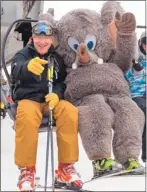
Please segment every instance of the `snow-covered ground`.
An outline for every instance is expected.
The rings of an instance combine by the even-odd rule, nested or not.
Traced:
[[[8,115],[5,120],[1,120],[1,191],[17,191],[17,187],[16,187],[18,176],[18,170],[15,164],[14,163],[14,139],[15,133],[11,127],[13,123],[9,118]],[[101,179],[84,185],[84,188],[88,190],[99,191],[145,191],[145,177],[141,176],[143,177],[117,177]],[[37,161],[37,175],[35,175],[41,177],[40,183],[44,185],[45,165],[46,142],[46,133],[40,133],[39,136],[38,150]],[[83,149],[80,138],[79,137],[80,155],[79,161],[76,165],[77,170],[80,172],[84,181],[92,177],[92,167],[91,163],[88,159]],[[56,136],[54,132],[54,139],[55,165],[55,169],[57,166],[57,155]],[[52,184],[51,183],[51,171],[50,166],[49,164],[48,177],[48,185]]]

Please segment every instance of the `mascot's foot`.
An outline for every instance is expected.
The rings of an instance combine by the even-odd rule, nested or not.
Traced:
[[[139,161],[133,158],[129,158],[125,164],[123,165],[125,170],[132,170],[132,173],[130,171],[130,174],[141,174],[145,174],[145,170],[144,166],[143,166],[138,162]]]
[[[122,170],[122,165],[117,163],[116,162],[116,161],[111,158],[103,158],[105,159],[97,160],[96,160],[92,162],[94,175],[93,178],[97,177],[101,177],[101,176],[113,173],[118,172],[121,170]]]

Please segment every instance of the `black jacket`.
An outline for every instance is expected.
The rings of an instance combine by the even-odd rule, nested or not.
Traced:
[[[40,77],[28,71],[27,68],[28,63],[32,58],[39,57],[46,60],[48,59],[48,55],[54,59],[54,69],[53,88],[53,92],[57,94],[61,100],[61,98],[63,98],[65,87],[64,81],[66,76],[66,68],[62,59],[55,51],[54,47],[52,45],[51,47],[46,55],[42,56],[39,55],[35,49],[33,45],[28,45],[20,51],[14,56],[13,61],[11,67],[11,77],[13,81],[14,86],[12,86],[12,97],[14,101],[16,101],[24,99],[28,99],[36,101],[40,103],[45,102],[45,95],[48,94],[48,84],[47,75],[48,65],[44,65],[45,70],[43,72]]]

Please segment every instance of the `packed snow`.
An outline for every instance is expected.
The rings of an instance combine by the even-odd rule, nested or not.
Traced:
[[[14,148],[15,136],[15,132],[12,128],[13,123],[8,116],[3,120],[1,120],[1,191],[17,191],[17,181],[19,173],[17,166],[14,163]],[[124,177],[114,177],[102,179],[88,183],[84,185],[84,189],[95,191],[145,191],[145,177],[143,176],[128,176]],[[36,176],[40,176],[40,180],[39,183],[43,185],[44,184],[45,168],[46,143],[47,134],[45,133],[40,133],[39,136],[38,148],[37,161],[37,172]],[[80,173],[82,177],[83,181],[85,181],[91,178],[92,176],[92,165],[90,161],[89,161],[81,143],[80,136],[79,139],[79,143],[80,153],[79,162],[75,165],[77,169]],[[54,131],[54,152],[55,168],[57,168],[57,151],[56,138],[56,134]],[[48,176],[48,186],[50,186],[52,181],[51,178],[51,167],[49,163]],[[38,188],[37,191],[44,191],[44,189],[39,190]],[[142,161],[141,162],[143,165]]]

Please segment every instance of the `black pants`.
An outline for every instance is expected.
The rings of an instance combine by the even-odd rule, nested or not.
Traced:
[[[144,129],[142,137],[142,159],[145,163],[146,159],[146,96],[142,96],[144,97],[137,97],[133,98],[133,99],[140,108],[141,108],[145,115],[145,122]]]

